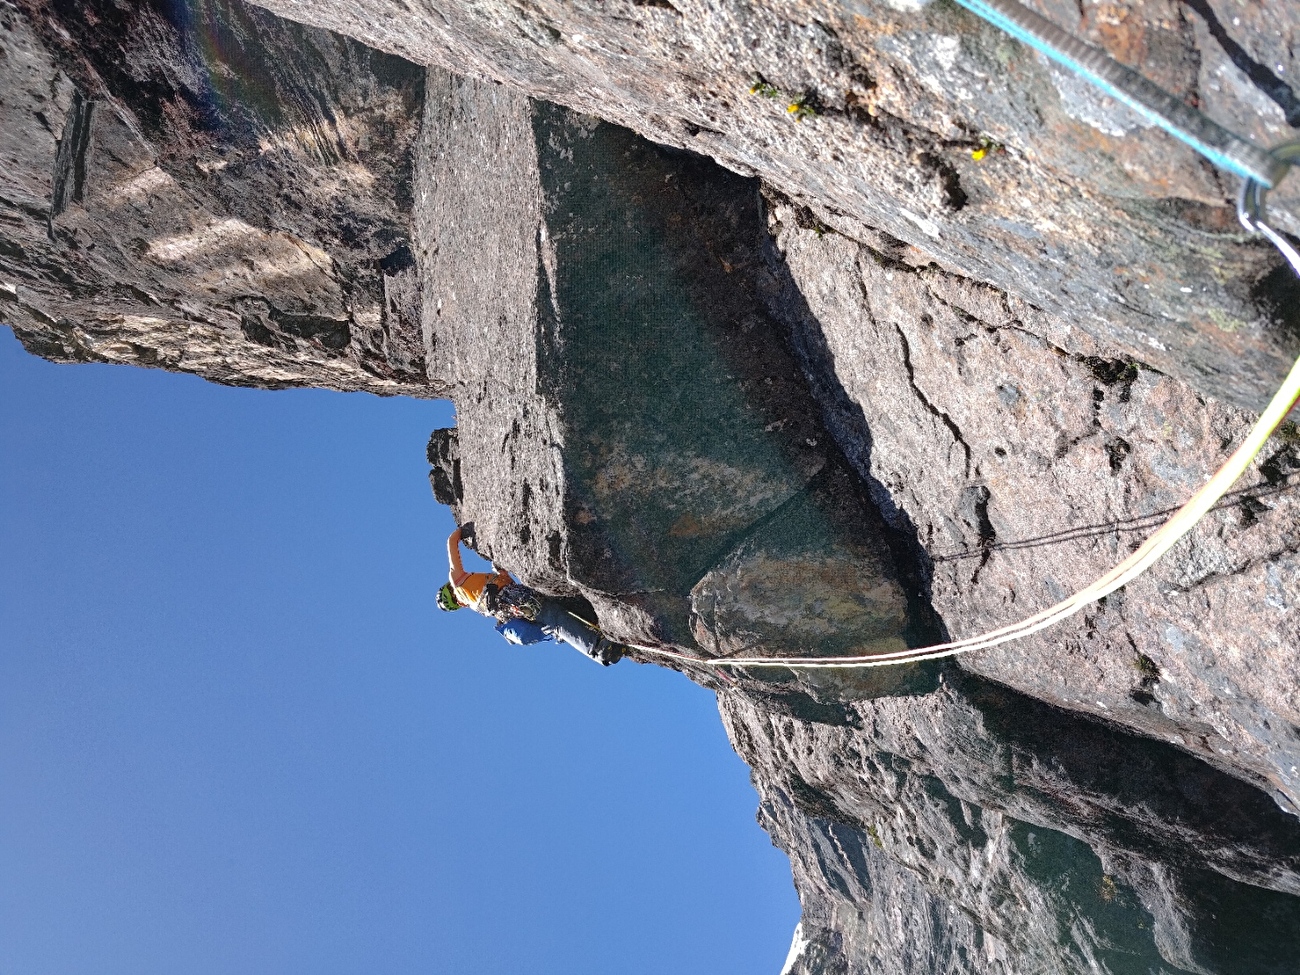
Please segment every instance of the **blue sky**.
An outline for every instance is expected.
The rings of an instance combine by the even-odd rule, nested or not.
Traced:
[[[451,405],[311,391],[268,392],[217,387],[192,377],[122,367],[53,365],[25,354],[7,329],[0,329],[0,974],[385,973],[778,973],[799,913],[786,860],[753,821],[757,797],[723,733],[712,696],[675,673],[627,662],[607,670],[560,646],[509,647],[478,616],[438,613],[431,596],[444,577],[450,513],[431,499],[423,453],[429,430],[452,421]]]

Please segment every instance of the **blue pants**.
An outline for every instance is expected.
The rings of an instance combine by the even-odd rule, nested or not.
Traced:
[[[598,659],[596,648],[601,638],[599,633],[574,617],[553,601],[545,600],[536,621],[547,635],[558,642],[567,643],[593,659]]]
[[[599,661],[596,649],[601,638],[599,633],[574,617],[557,604],[549,600],[544,600],[536,622],[520,619],[515,619],[495,627],[507,641],[519,645],[529,645],[549,639],[575,647],[587,656]]]

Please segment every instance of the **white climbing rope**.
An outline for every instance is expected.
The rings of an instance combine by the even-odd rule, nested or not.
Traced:
[[[802,669],[859,668],[879,667],[936,659],[994,647],[1029,635],[1056,624],[1139,577],[1197,525],[1245,471],[1300,398],[1300,360],[1296,362],[1283,385],[1246,438],[1219,471],[1130,556],[1091,585],[1051,607],[1017,623],[962,640],[882,654],[834,657],[746,657],[704,658],[662,648],[638,646],[641,651],[689,663],[721,667],[784,667]]]
[[[1265,151],[1226,130],[1097,49],[1083,43],[1013,0],[957,0],[960,4],[1012,34],[1143,113],[1218,165],[1246,177],[1238,203],[1238,219],[1248,231],[1262,234],[1273,243],[1300,277],[1300,255],[1289,241],[1265,222],[1265,196],[1300,158],[1300,139]],[[828,657],[701,657],[663,648],[638,646],[637,650],[682,662],[719,668],[780,667],[799,669],[873,668],[938,659],[1000,645],[1048,628],[1138,578],[1196,526],[1238,480],[1300,399],[1300,358],[1246,438],[1217,473],[1134,552],[1103,577],[1064,600],[1017,623],[964,639],[925,647],[871,655]]]

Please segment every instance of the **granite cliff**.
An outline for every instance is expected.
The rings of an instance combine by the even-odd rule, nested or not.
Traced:
[[[476,526],[478,548],[540,589],[585,604],[614,638],[702,655],[871,652],[973,633],[1028,615],[1107,569],[1219,464],[1300,345],[1299,293],[1271,252],[1233,227],[1224,180],[1158,137],[1125,138],[1135,124],[947,4],[444,4],[268,3],[307,27],[240,3],[0,3],[0,313],[31,352],[58,360],[131,362],[268,388],[294,384],[454,399],[458,425],[429,441],[434,495]],[[790,856],[804,911],[789,972],[1287,972],[1300,934],[1300,509],[1300,439],[1291,427],[1272,441],[1238,491],[1152,573],[1061,628],[944,666],[825,675],[683,669],[718,693],[723,720],[761,795],[760,820]],[[1236,19],[1206,3],[1071,7],[1083,31],[1265,143],[1299,120],[1288,78],[1298,19],[1280,3],[1254,3]]]

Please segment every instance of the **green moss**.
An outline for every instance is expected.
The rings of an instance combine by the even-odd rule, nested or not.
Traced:
[[[1133,666],[1137,670],[1144,680],[1154,681],[1158,681],[1161,675],[1158,667],[1154,661],[1144,654],[1139,653],[1133,661]]]

